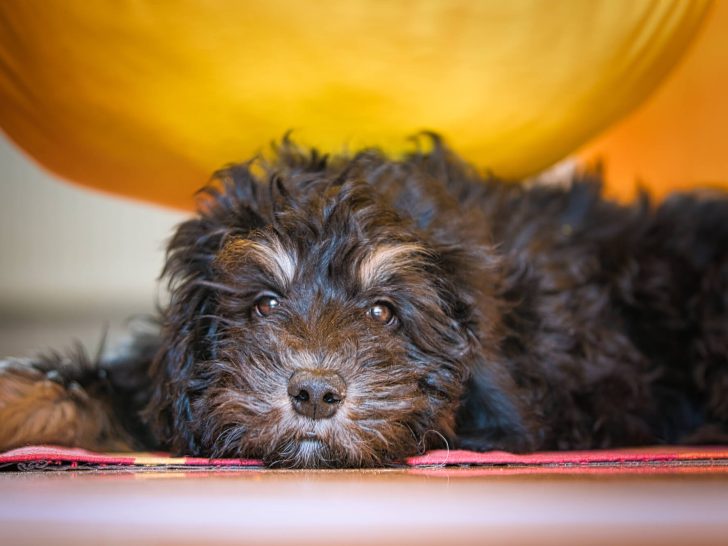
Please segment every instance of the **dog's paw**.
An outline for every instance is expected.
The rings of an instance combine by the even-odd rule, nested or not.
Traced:
[[[18,370],[22,371],[25,369],[33,370],[35,361],[29,358],[24,358],[8,357],[0,359],[0,375],[7,373],[13,373]]]
[[[680,438],[679,443],[685,445],[723,445],[728,444],[728,426],[717,423],[709,423],[703,425],[691,433],[685,436]]]
[[[54,444],[71,446],[104,447],[109,443],[110,421],[103,403],[93,398],[76,382],[66,377],[58,370],[45,370],[36,366],[34,361],[21,359],[7,359],[0,362],[0,451],[30,444]]]
[[[41,388],[46,388],[50,386],[46,381],[68,390],[70,394],[74,394],[83,398],[84,392],[78,383],[57,369],[43,367],[42,362],[29,358],[7,358],[0,360],[0,407],[8,403],[15,397],[27,395],[28,389]]]
[[[29,359],[8,358],[0,361],[0,409],[14,404],[18,399],[23,398],[27,395],[29,389],[33,389],[38,384],[46,380],[46,374],[33,366],[33,361]]]
[[[512,453],[526,453],[533,452],[536,448],[532,439],[524,436],[491,437],[486,435],[482,436],[476,435],[470,435],[466,436],[459,436],[456,440],[455,444],[458,449],[480,452],[497,451],[504,451]]]

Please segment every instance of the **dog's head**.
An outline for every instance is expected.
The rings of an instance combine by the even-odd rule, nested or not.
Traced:
[[[488,316],[489,259],[487,249],[469,248],[453,235],[462,222],[456,213],[442,219],[445,199],[441,184],[414,163],[393,163],[374,153],[332,162],[288,148],[264,175],[253,175],[254,166],[234,166],[219,173],[220,189],[210,190],[199,217],[182,224],[170,244],[167,267],[172,292],[164,329],[164,345],[154,366],[155,395],[146,413],[176,450],[206,455],[262,458],[270,464],[311,467],[378,465],[436,446],[453,437],[454,419],[474,358],[482,358],[483,345],[496,319]]]

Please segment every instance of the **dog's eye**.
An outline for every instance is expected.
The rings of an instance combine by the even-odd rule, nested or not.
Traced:
[[[394,313],[392,307],[388,303],[382,302],[376,302],[368,311],[368,315],[373,319],[383,324],[388,325],[392,323],[394,319]]]
[[[265,295],[261,297],[256,300],[254,308],[256,312],[259,316],[266,317],[272,314],[279,307],[280,303],[278,299],[274,296]]]

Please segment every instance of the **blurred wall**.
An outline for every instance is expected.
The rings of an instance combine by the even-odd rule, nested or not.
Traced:
[[[176,224],[185,218],[185,214],[86,190],[60,181],[39,168],[0,133],[0,355],[26,353],[60,344],[66,348],[75,338],[92,345],[108,324],[115,331],[122,329],[125,317],[153,311],[155,302],[160,296],[156,280],[162,266],[164,244]]]

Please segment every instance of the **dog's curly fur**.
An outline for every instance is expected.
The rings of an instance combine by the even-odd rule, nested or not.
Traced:
[[[728,199],[722,194],[681,194],[654,207],[644,195],[629,207],[602,199],[598,175],[580,175],[566,187],[514,184],[480,176],[434,139],[432,150],[394,161],[371,149],[349,157],[330,157],[303,151],[284,139],[273,163],[256,161],[223,169],[203,195],[198,215],[180,226],[170,243],[165,271],[172,297],[162,315],[159,335],[138,337],[130,348],[95,368],[66,367],[49,358],[27,367],[9,361],[0,373],[0,448],[30,441],[74,442],[91,448],[108,445],[111,436],[131,447],[166,447],[185,455],[258,457],[273,465],[308,467],[384,465],[431,447],[453,446],[478,450],[578,449],[656,443],[728,441]],[[28,400],[30,386],[46,382],[49,370],[57,385],[105,400],[102,410],[75,401],[75,411],[53,425],[79,434],[24,434],[36,410],[49,400]],[[289,381],[300,369],[344,380],[331,415],[320,419],[299,411]],[[5,417],[28,411],[26,422]]]

